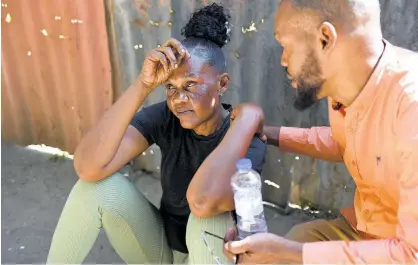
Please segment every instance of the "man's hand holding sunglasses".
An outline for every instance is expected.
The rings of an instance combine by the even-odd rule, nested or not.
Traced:
[[[303,244],[285,239],[276,235],[269,233],[261,233],[250,236],[242,240],[234,241],[237,237],[236,229],[232,228],[227,231],[225,238],[225,242],[223,252],[234,264],[270,264],[291,263],[302,264],[302,252]]]

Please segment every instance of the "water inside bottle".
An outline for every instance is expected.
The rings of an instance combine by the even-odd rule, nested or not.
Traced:
[[[236,163],[237,170],[231,179],[231,183],[234,193],[235,210],[237,215],[237,225],[239,237],[244,238],[250,235],[257,233],[267,232],[267,227],[264,215],[261,191],[261,182],[260,175],[250,168],[252,167],[251,160],[247,159],[241,159]]]
[[[262,198],[261,194],[258,190],[250,189],[242,189],[241,191],[234,194],[234,198],[236,205],[237,220],[237,224],[239,232],[239,237],[244,238],[248,236],[256,233],[260,233],[267,232],[267,228],[264,214],[263,209]]]

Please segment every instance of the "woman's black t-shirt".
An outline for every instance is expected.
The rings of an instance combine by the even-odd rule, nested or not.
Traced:
[[[159,146],[162,154],[161,167],[161,183],[163,191],[160,210],[164,220],[167,240],[171,248],[184,253],[188,253],[185,239],[187,223],[190,211],[186,196],[187,189],[194,175],[200,166],[210,153],[216,148],[223,138],[227,131],[230,125],[229,115],[225,120],[221,128],[211,135],[207,136],[201,136],[194,133],[194,131],[182,128],[180,122],[168,108],[166,101],[144,108],[136,114],[131,123],[147,140],[150,145],[155,144]],[[266,150],[266,144],[258,138],[254,137],[246,157],[252,160],[253,169],[260,173],[264,162]],[[231,106],[224,104],[224,108],[231,111]],[[240,144],[238,138],[236,144]]]

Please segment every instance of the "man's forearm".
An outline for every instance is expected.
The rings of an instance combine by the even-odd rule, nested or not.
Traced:
[[[336,140],[333,139],[332,135],[332,131],[330,127],[315,127],[309,128],[281,127],[263,126],[263,132],[267,139],[269,145],[280,147],[280,151],[304,155],[332,162],[343,162],[343,151]]]
[[[267,144],[270,145],[274,146],[279,147],[280,143],[279,144],[280,128],[282,127],[264,126],[263,129],[263,133],[267,138]]]

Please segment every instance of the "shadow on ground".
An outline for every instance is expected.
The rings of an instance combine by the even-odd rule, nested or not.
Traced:
[[[53,232],[66,199],[77,179],[72,164],[72,160],[47,154],[3,142],[1,149],[2,179],[2,253],[1,257],[2,263],[45,263]],[[286,216],[281,215],[271,210],[266,210],[267,219],[270,231],[283,236],[294,224],[315,219],[313,215],[297,210]],[[128,167],[122,170],[126,176],[132,179],[144,195],[153,203],[158,205],[161,194],[161,188],[158,180],[141,172],[132,172]],[[95,246],[84,262],[91,264],[102,264],[123,263],[109,243],[105,234],[101,232]]]

